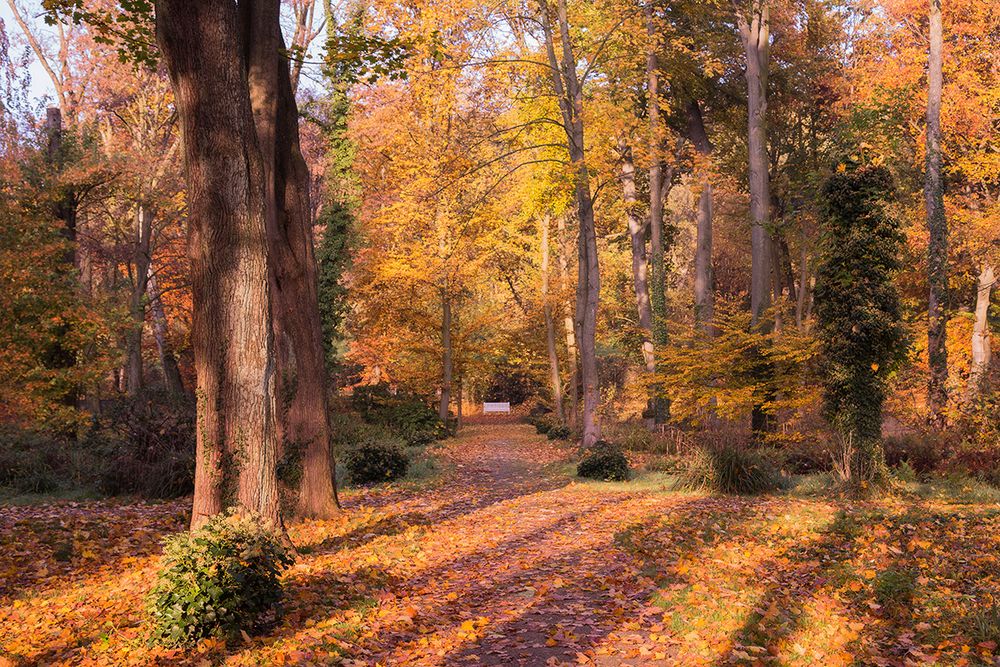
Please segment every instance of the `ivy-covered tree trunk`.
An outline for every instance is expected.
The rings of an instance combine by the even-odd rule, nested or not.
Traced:
[[[928,353],[929,373],[927,397],[929,422],[941,428],[946,422],[948,365],[946,339],[948,284],[947,264],[948,258],[948,232],[944,206],[942,170],[940,115],[942,100],[942,25],[940,0],[930,0],[929,26],[930,40],[928,67],[928,87],[925,192],[927,224],[929,234],[928,245],[928,272],[929,290],[928,313]]]
[[[191,525],[196,528],[228,506],[234,506],[256,514],[273,527],[281,524],[276,468],[277,460],[274,378],[263,165],[254,127],[235,3],[224,0],[190,3],[183,0],[156,0],[156,36],[172,82],[183,143],[188,192],[191,281],[193,307],[191,340],[197,377],[197,430],[195,487]]]
[[[882,409],[888,390],[889,377],[905,358],[905,338],[901,320],[900,305],[893,279],[899,268],[899,258],[904,238],[895,219],[887,213],[887,204],[893,191],[890,173],[882,167],[865,167],[849,170],[833,175],[823,188],[821,206],[823,233],[815,293],[818,336],[823,345],[824,410],[841,441],[841,474],[853,488],[862,489],[885,482],[886,472],[881,444]]]

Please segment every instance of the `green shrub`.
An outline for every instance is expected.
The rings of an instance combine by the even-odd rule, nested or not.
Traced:
[[[530,421],[534,426],[537,434],[547,434],[551,428],[557,425],[555,421],[548,415],[544,415],[534,418]]]
[[[547,438],[550,440],[554,440],[558,439],[565,440],[569,438],[571,434],[571,430],[567,425],[557,424],[550,427],[547,432]]]
[[[243,632],[252,633],[264,629],[277,618],[282,592],[279,573],[292,563],[292,558],[277,536],[250,517],[227,513],[216,516],[198,530],[166,538],[160,571],[149,599],[154,641],[169,646],[191,645],[205,637],[239,638]]]
[[[890,612],[906,609],[911,605],[916,586],[916,578],[913,572],[906,570],[889,569],[878,573],[874,585],[875,599]]]
[[[8,486],[21,493],[43,493],[53,491],[60,487],[68,462],[66,443],[48,434],[7,425],[2,425],[0,429],[0,485]]]
[[[385,384],[356,388],[351,400],[366,422],[385,426],[404,439],[408,445],[425,445],[449,436],[449,427],[428,404],[415,395],[405,392],[392,393]]]
[[[629,477],[629,463],[627,458],[619,447],[602,440],[596,443],[587,453],[577,466],[577,475],[586,478],[607,481],[626,481]]]
[[[776,490],[780,487],[780,480],[774,472],[774,465],[758,452],[741,447],[728,444],[720,447],[702,447],[696,450],[687,462],[679,477],[678,486],[690,490],[701,490],[724,494],[749,495],[764,493]]]
[[[897,467],[903,463],[907,463],[919,476],[925,478],[931,473],[938,468],[950,448],[946,443],[930,434],[914,434],[890,436],[883,439],[883,446],[886,464],[891,468]]]
[[[391,440],[377,439],[355,444],[347,449],[342,456],[342,462],[352,483],[361,485],[392,481],[401,478],[406,474],[409,464],[408,458],[402,447]]]

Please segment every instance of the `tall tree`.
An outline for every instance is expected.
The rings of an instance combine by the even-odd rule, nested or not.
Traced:
[[[948,230],[944,206],[944,190],[942,177],[941,126],[941,112],[943,79],[942,68],[942,31],[941,0],[930,0],[928,70],[927,78],[928,92],[926,119],[926,166],[924,190],[929,237],[928,250],[928,273],[929,289],[928,312],[928,353],[929,373],[927,399],[930,423],[939,427],[944,425],[946,419],[948,366],[946,335],[948,287]]]
[[[591,447],[600,438],[600,428],[597,420],[598,390],[596,347],[597,314],[600,289],[599,265],[597,251],[594,209],[585,149],[585,131],[583,115],[583,86],[577,71],[578,64],[573,49],[565,0],[556,0],[556,22],[562,54],[558,58],[548,0],[542,0],[540,4],[542,29],[552,85],[558,101],[570,159],[574,169],[574,187],[579,225],[578,236],[578,277],[577,320],[579,331],[579,345],[583,391],[583,447]]]
[[[249,90],[258,143],[263,160],[268,245],[277,377],[278,423],[282,456],[298,458],[302,473],[297,489],[296,514],[309,517],[330,517],[338,511],[333,481],[333,462],[330,449],[329,416],[322,330],[317,297],[316,261],[314,255],[308,169],[300,149],[297,106],[292,90],[290,69],[280,25],[281,0],[249,0],[238,4],[244,33]]]
[[[189,241],[193,303],[192,347],[195,355],[198,403],[195,486],[192,527],[197,527],[229,505],[260,515],[267,524],[281,525],[276,467],[278,443],[275,426],[275,387],[269,282],[264,168],[255,132],[236,5],[228,0],[189,3],[183,0],[156,0],[155,11],[156,36],[173,85],[183,141],[190,216]]]
[[[541,293],[543,312],[546,334],[546,348],[549,364],[549,377],[552,394],[553,410],[560,424],[565,422],[563,399],[562,382],[557,351],[555,323],[550,295],[550,235],[551,217],[548,213],[540,217],[540,253]]]

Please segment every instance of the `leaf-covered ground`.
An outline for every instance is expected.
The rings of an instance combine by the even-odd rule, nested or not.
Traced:
[[[287,575],[286,614],[270,634],[233,647],[209,641],[188,652],[150,648],[145,641],[143,598],[151,583],[159,537],[186,525],[186,503],[127,505],[100,502],[0,509],[0,664],[190,664],[507,665],[888,664],[1000,664],[994,657],[1000,635],[1000,534],[997,507],[898,501],[865,504],[788,497],[718,498],[572,481],[559,471],[567,454],[518,425],[472,427],[442,450],[446,472],[432,484],[408,485],[347,493],[343,519],[294,525],[290,533],[302,554]]]

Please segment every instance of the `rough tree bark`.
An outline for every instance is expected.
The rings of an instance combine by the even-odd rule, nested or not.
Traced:
[[[975,321],[971,347],[972,351],[972,361],[968,381],[967,397],[969,401],[975,400],[982,392],[988,373],[992,357],[991,350],[991,339],[988,320],[991,292],[996,283],[996,279],[993,267],[990,263],[984,263],[978,279],[978,286],[975,310]]]
[[[246,72],[242,62],[237,6],[229,0],[190,3],[185,0],[157,0],[155,4],[157,40],[171,78],[183,140],[189,211],[189,248],[193,305],[191,338],[197,376],[197,432],[195,488],[191,526],[196,528],[229,505],[259,515],[266,525],[281,526],[276,468],[277,458],[273,356],[265,215],[264,171],[254,129]]]
[[[712,267],[713,229],[712,213],[713,199],[713,188],[711,180],[709,160],[713,148],[706,131],[700,106],[696,100],[690,100],[687,106],[687,133],[699,156],[698,175],[701,187],[696,215],[697,228],[696,241],[694,290],[695,320],[698,327],[705,331],[713,332],[712,323],[714,316],[714,284]]]
[[[282,456],[294,455],[300,460],[302,473],[296,495],[295,514],[304,517],[327,518],[339,512],[333,480],[334,464],[330,450],[329,413],[322,332],[317,293],[317,273],[312,234],[312,213],[309,191],[309,174],[299,143],[298,112],[291,85],[290,72],[280,25],[280,0],[242,0],[239,6],[254,122],[264,166],[267,232],[276,360],[279,440]]]
[[[584,123],[582,114],[583,94],[582,86],[576,71],[577,63],[573,52],[565,0],[556,1],[561,58],[557,58],[547,0],[540,2],[543,32],[553,86],[559,103],[570,159],[575,168],[575,196],[579,221],[578,242],[579,259],[577,313],[583,393],[583,446],[588,448],[594,445],[600,437],[597,409],[599,400],[596,351],[596,332],[600,282],[593,203],[585,154]]]
[[[942,97],[942,25],[940,0],[930,0],[929,24],[930,42],[928,65],[928,102],[927,107],[925,196],[927,224],[929,233],[928,258],[929,299],[928,304],[928,349],[929,375],[927,397],[929,420],[932,425],[942,427],[946,421],[948,365],[946,341],[946,312],[948,292],[947,260],[948,256],[948,232],[944,209],[942,171],[940,116]]]
[[[550,274],[549,270],[550,258],[550,245],[549,241],[551,217],[547,214],[540,219],[540,232],[541,258],[540,262],[541,284],[541,294],[546,332],[546,342],[549,365],[550,382],[553,396],[553,409],[560,423],[565,423],[565,416],[563,406],[562,383],[556,341],[556,335],[553,311],[550,295]]]

